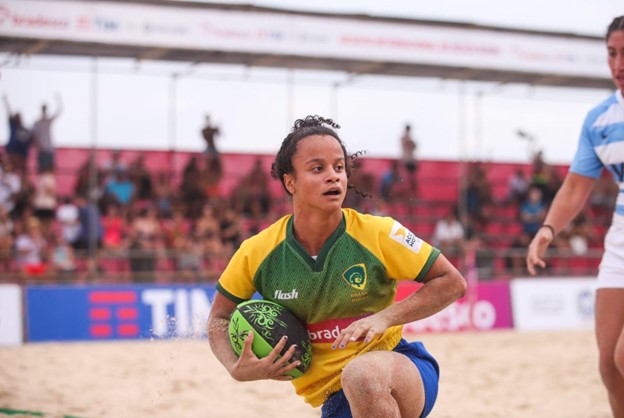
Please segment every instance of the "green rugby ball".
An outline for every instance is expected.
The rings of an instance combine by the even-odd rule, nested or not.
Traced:
[[[236,354],[240,356],[244,346],[244,341],[250,330],[254,332],[254,338],[252,344],[252,351],[259,358],[266,357],[277,344],[284,335],[288,336],[288,341],[279,355],[284,355],[291,345],[296,345],[295,351],[288,363],[300,360],[300,365],[286,373],[296,379],[304,374],[310,366],[312,358],[312,348],[307,329],[293,314],[284,307],[274,302],[266,300],[249,300],[238,304],[231,316],[229,324],[229,335],[231,344]]]

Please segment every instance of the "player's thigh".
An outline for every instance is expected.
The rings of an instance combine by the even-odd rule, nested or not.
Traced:
[[[368,387],[378,390],[389,390],[396,400],[403,416],[419,416],[425,404],[425,391],[423,381],[419,370],[410,358],[402,354],[392,351],[372,351],[359,356],[352,360],[343,370],[342,379],[343,387],[347,393],[350,388],[359,388]]]

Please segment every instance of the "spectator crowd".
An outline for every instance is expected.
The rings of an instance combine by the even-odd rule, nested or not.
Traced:
[[[0,269],[2,277],[30,281],[49,279],[77,282],[106,278],[116,281],[151,282],[162,280],[197,283],[215,281],[233,253],[245,238],[256,233],[283,215],[281,203],[287,198],[285,194],[271,195],[269,166],[260,158],[238,179],[229,193],[223,193],[224,163],[214,141],[220,130],[207,118],[201,133],[206,142],[206,152],[191,154],[179,174],[165,167],[161,170],[148,169],[143,153],[130,158],[120,150],[113,151],[107,159],[98,158],[97,151],[93,150],[74,175],[73,192],[61,197],[57,191],[57,167],[50,131],[51,122],[60,114],[61,101],[52,116],[43,105],[41,118],[28,130],[4,98],[9,117],[10,137],[0,156]],[[502,207],[512,215],[505,220],[520,225],[520,230],[509,235],[502,245],[510,251],[505,258],[506,267],[516,275],[524,272],[524,249],[540,224],[561,182],[560,173],[537,153],[532,162],[516,169],[509,177],[504,196],[497,195],[489,178],[488,165],[477,161],[467,164],[461,176],[456,201],[446,203],[435,217],[424,217],[415,212],[396,213],[396,207],[413,208],[435,203],[419,196],[422,181],[419,161],[415,159],[416,142],[412,137],[410,124],[406,126],[400,138],[401,156],[388,162],[387,171],[382,173],[367,171],[362,158],[349,179],[355,190],[350,192],[344,204],[362,211],[395,216],[414,228],[414,232],[460,262],[466,254],[473,253],[482,278],[492,278],[495,254],[492,250],[504,234],[490,231]],[[553,246],[583,255],[599,239],[595,226],[608,223],[615,196],[607,182],[598,181],[589,209],[558,237]],[[36,147],[37,172],[28,171],[28,148]],[[420,232],[417,224],[432,224],[431,234]]]

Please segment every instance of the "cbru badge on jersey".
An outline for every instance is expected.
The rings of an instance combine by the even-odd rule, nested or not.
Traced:
[[[407,248],[411,250],[415,253],[419,253],[422,245],[422,240],[398,222],[395,220],[392,229],[390,233],[390,238],[396,241]]]
[[[365,266],[362,262],[361,264],[357,264],[350,267],[344,272],[342,276],[344,280],[346,280],[349,285],[358,290],[364,290],[366,286],[367,278],[367,274]]]

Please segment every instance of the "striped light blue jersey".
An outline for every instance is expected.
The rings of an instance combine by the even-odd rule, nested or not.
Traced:
[[[607,168],[611,173],[619,187],[619,191],[613,221],[624,224],[624,99],[620,90],[612,95],[589,112],[584,122],[576,154],[570,167],[570,172],[597,179],[601,174],[603,168]]]

